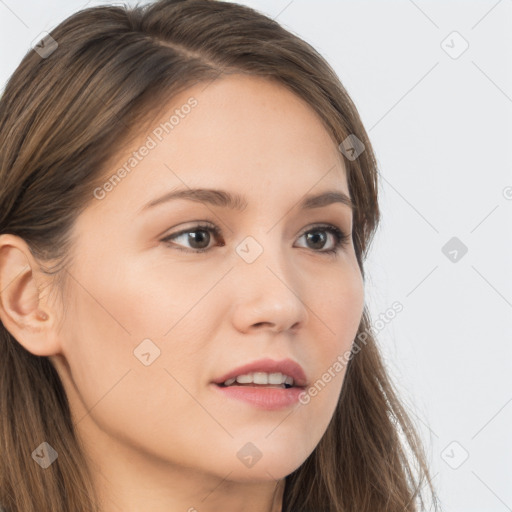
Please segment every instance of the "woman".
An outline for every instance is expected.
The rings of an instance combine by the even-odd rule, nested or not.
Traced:
[[[388,379],[377,348],[365,304],[363,262],[379,220],[376,160],[356,109],[333,70],[313,48],[269,18],[245,6],[213,0],[163,1],[135,8],[95,7],[77,13],[62,23],[24,58],[8,83],[0,103],[0,167],[2,186],[0,201],[1,377],[1,501],[7,511],[246,511],[294,512],[303,511],[417,511],[423,504],[420,488],[431,481],[420,442]]]

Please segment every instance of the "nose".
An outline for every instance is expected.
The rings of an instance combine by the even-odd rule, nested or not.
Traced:
[[[301,294],[301,282],[299,273],[294,271],[290,262],[286,260],[282,252],[267,248],[256,261],[249,264],[244,261],[239,261],[235,270],[236,290],[234,297],[235,305],[233,315],[233,323],[240,332],[247,332],[267,329],[275,333],[291,330],[295,331],[306,326],[308,319],[308,309]]]

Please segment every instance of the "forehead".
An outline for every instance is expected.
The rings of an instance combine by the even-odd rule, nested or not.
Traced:
[[[282,195],[304,195],[316,188],[337,188],[348,194],[344,163],[333,137],[312,107],[282,84],[259,77],[243,75],[232,75],[209,83],[199,83],[176,96],[168,104],[163,105],[152,123],[140,133],[128,150],[122,152],[110,166],[105,175],[105,182],[116,174],[122,174],[122,178],[109,189],[106,199],[112,205],[119,201],[127,201],[138,209],[168,189],[202,187],[238,190],[250,199],[251,193],[268,196],[270,190]]]

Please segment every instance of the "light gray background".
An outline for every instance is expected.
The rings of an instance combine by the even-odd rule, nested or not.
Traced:
[[[504,512],[512,509],[512,221],[512,179],[510,151],[512,132],[512,0],[488,1],[362,1],[248,0],[240,2],[264,12],[312,44],[333,66],[357,106],[377,154],[381,176],[380,197],[383,219],[367,265],[366,295],[374,321],[398,299],[405,309],[383,328],[377,329],[387,364],[426,443],[436,485],[446,512]],[[104,2],[68,0],[0,0],[0,88],[42,31],[48,31],[74,11]],[[468,252],[454,263],[440,249],[454,236],[467,246]],[[464,42],[451,32],[456,31],[470,44],[467,50],[455,59]]]

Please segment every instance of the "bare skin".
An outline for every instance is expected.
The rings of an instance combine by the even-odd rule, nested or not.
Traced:
[[[297,207],[304,196],[332,190],[349,194],[343,157],[314,110],[284,87],[260,78],[234,75],[209,84],[197,84],[163,106],[156,127],[192,96],[199,103],[160,141],[155,146],[121,182],[81,213],[74,227],[75,244],[65,307],[51,292],[51,284],[20,237],[0,235],[1,320],[17,340],[32,353],[49,357],[62,379],[102,504],[102,512],[218,512],[281,512],[285,477],[298,468],[317,446],[331,419],[343,385],[344,369],[307,403],[272,411],[260,410],[245,402],[224,398],[210,383],[236,366],[264,357],[293,359],[303,367],[311,386],[352,346],[364,307],[364,285],[350,236],[334,255],[323,252],[335,247],[336,237],[317,224],[331,224],[351,236],[352,210],[340,202],[304,211]],[[242,211],[179,198],[144,210],[145,204],[176,188],[218,188],[245,196],[247,207]],[[220,228],[220,235],[202,233],[202,253],[195,252],[199,241],[186,233],[166,243],[162,239],[185,229],[197,235],[199,221]],[[263,251],[249,264],[235,249],[249,235]],[[147,338],[161,352],[147,367],[133,352]],[[130,150],[122,153],[106,172],[107,180],[147,139],[152,132],[143,132]],[[242,462],[236,453],[250,441],[263,456],[250,468]],[[306,236],[306,232],[317,233],[316,241]]]

